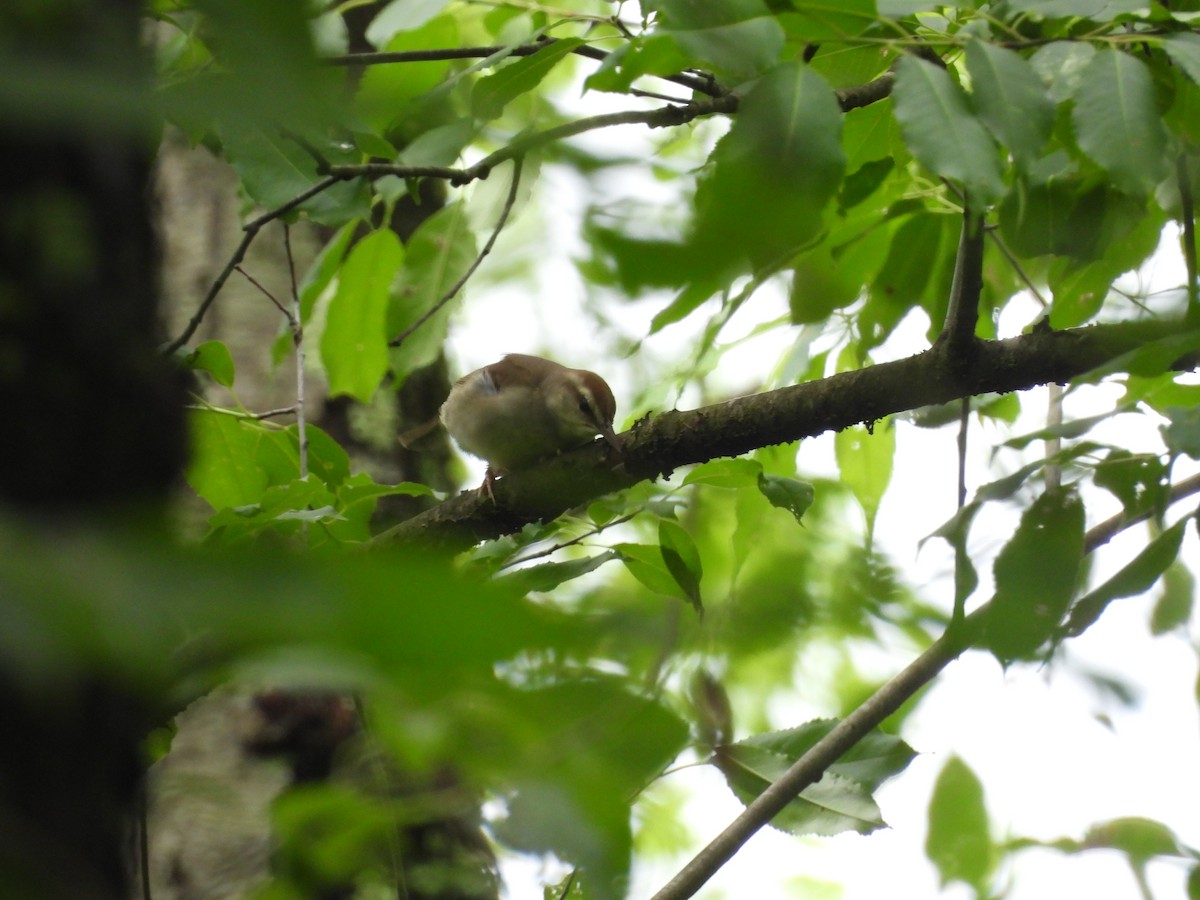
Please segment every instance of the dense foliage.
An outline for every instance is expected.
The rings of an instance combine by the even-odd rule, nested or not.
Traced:
[[[206,147],[237,171],[246,225],[241,244],[162,350],[192,370],[190,491],[206,504],[203,524],[169,540],[95,532],[46,536],[8,523],[2,572],[22,634],[0,638],[25,682],[102,675],[166,711],[222,681],[329,689],[359,694],[366,730],[410,780],[446,772],[483,803],[490,837],[501,850],[559,859],[547,897],[622,897],[635,862],[700,846],[667,824],[683,807],[664,772],[687,760],[712,765],[749,811],[657,896],[689,897],[761,826],[818,836],[885,827],[874,793],[915,757],[904,736],[920,690],[969,647],[1012,667],[1065,665],[1060,650],[1122,600],[1156,590],[1150,626],[1162,641],[1188,640],[1194,582],[1179,554],[1195,551],[1192,460],[1200,458],[1200,388],[1190,374],[1200,343],[1193,186],[1200,176],[1200,3],[1128,0],[1016,0],[940,5],[917,0],[493,3],[298,4],[287,0],[156,0],[147,5],[145,37],[157,59],[153,122]],[[618,387],[625,459],[615,468],[588,448],[499,481],[495,500],[392,479],[313,422],[312,378],[397,428],[404,386],[444,357],[475,310],[514,285],[549,310],[574,290],[593,358],[561,360],[598,369]],[[388,882],[389,792],[353,792],[331,781],[281,804],[275,823],[285,859],[263,896],[315,896],[316,884]],[[295,263],[293,295],[275,298],[282,328],[257,349],[299,375],[284,417],[236,403],[240,363],[222,341],[198,338],[249,248],[281,220],[320,243],[314,260]],[[980,898],[1006,891],[1006,863],[1039,841],[996,838],[977,774],[950,755],[930,797],[927,854],[943,883],[963,882]],[[904,474],[942,522],[927,552],[946,552],[946,576],[922,587],[888,551],[879,511],[901,493],[892,472],[919,428],[960,449],[962,468]],[[1116,848],[1143,880],[1147,862],[1165,859],[1188,869],[1191,895],[1200,894],[1200,854],[1151,818],[1107,821],[1057,851]],[[777,703],[812,654],[835,662],[803,689],[822,717],[781,721]],[[1179,284],[1144,296],[1129,278],[1155,254],[1184,260]],[[1142,538],[1133,555],[1101,560],[1113,535],[1137,524]],[[443,815],[441,781],[399,815]],[[1143,420],[1157,447],[1107,427],[1118,414]],[[425,506],[398,525],[384,515],[396,496]],[[88,118],[74,106],[48,105],[46,116]],[[797,443],[831,431],[818,458]],[[495,348],[556,356],[552,343]],[[112,116],[136,119],[113,87]],[[543,333],[521,320],[514,336]]]

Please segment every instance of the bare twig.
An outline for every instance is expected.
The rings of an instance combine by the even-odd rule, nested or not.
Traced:
[[[523,135],[466,169],[438,169],[424,166],[425,171],[417,171],[418,167],[410,167],[379,163],[330,166],[329,173],[341,178],[363,177],[376,178],[388,175],[403,177],[419,177],[425,175],[447,178],[452,185],[457,186],[485,177],[499,164],[523,155],[533,149],[596,129],[629,124],[642,124],[651,128],[674,127],[704,116],[735,112],[738,104],[735,95],[677,105],[671,105],[650,110],[630,110],[582,118],[546,130]]]
[[[482,58],[498,55],[522,57],[531,55],[556,42],[555,38],[511,47],[500,45],[390,52],[359,53],[330,57],[323,60],[326,64],[340,66],[357,66],[413,62]],[[655,77],[681,85],[699,93],[711,96],[721,96],[724,92],[714,79],[687,73],[678,73],[673,75]],[[608,52],[593,46],[585,44],[572,49],[573,54],[603,62],[609,56]]]
[[[281,206],[260,216],[244,226],[242,239],[224,268],[215,280],[195,313],[181,334],[164,348],[164,354],[170,355],[182,348],[193,336],[230,275],[242,262],[249,246],[262,228],[270,222],[285,215],[308,200],[343,180],[343,176],[330,175],[299,194]]]
[[[198,411],[210,412],[242,419],[259,421],[284,415],[291,415],[296,411],[294,407],[277,408],[255,413],[242,410],[235,410],[204,403],[189,405],[185,408]]]
[[[507,197],[499,217],[487,241],[470,266],[454,284],[433,306],[389,342],[389,346],[397,347],[409,336],[436,314],[457,295],[482,262],[490,253],[513,208],[518,191],[523,163],[523,157],[517,157],[514,161],[514,168]]]
[[[303,348],[303,328],[295,265],[290,240],[290,229],[285,223],[284,232],[284,243],[290,276],[292,305],[290,313],[286,313],[291,331],[295,353],[296,401],[295,406],[297,430],[299,463],[299,473],[301,478],[306,478],[308,474],[308,462],[307,455],[308,447],[305,412],[304,364],[305,360]]]

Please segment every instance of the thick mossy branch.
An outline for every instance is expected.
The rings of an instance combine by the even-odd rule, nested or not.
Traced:
[[[1174,320],[1092,326],[1056,332],[1045,330],[1005,340],[978,342],[968,370],[945,343],[908,358],[692,410],[666,412],[639,423],[621,436],[625,460],[618,460],[614,451],[600,442],[498,480],[494,503],[475,491],[461,494],[379,535],[377,542],[414,543],[455,553],[477,542],[514,532],[530,521],[552,518],[604,494],[714,458],[739,455],[766,446],[794,441],[921,407],[983,393],[1017,391],[1052,382],[1065,383],[1149,342],[1180,333],[1182,325]]]

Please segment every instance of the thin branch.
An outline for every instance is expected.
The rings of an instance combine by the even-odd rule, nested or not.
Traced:
[[[290,239],[290,229],[285,223],[284,232],[284,243],[291,283],[292,308],[290,313],[286,313],[291,331],[295,353],[296,401],[295,406],[297,430],[299,465],[299,474],[302,479],[308,476],[308,446],[305,411],[305,388],[304,381],[305,359],[303,347],[303,330],[295,264]],[[307,521],[303,525],[307,531]]]
[[[226,265],[215,280],[195,313],[181,334],[164,348],[164,355],[171,355],[183,347],[193,336],[230,275],[240,264],[244,258],[249,246],[262,228],[270,222],[285,215],[311,198],[323,192],[343,179],[342,175],[330,175],[299,194],[281,206],[262,215],[245,225],[243,237]]]
[[[514,161],[514,168],[509,190],[503,207],[496,223],[488,239],[470,266],[447,292],[428,310],[389,342],[389,347],[399,347],[404,340],[435,315],[456,296],[483,261],[490,253],[511,212],[517,196],[523,164],[523,157],[517,157]]]
[[[1100,523],[1088,531],[1085,537],[1085,553],[1090,553],[1107,543],[1120,532],[1151,517],[1155,513],[1150,508],[1130,516],[1122,512]],[[1187,497],[1200,493],[1200,473],[1175,484],[1169,492],[1167,504],[1171,505]]]
[[[758,831],[805,789],[818,781],[826,769],[930,682],[951,662],[972,646],[980,636],[991,606],[989,601],[966,618],[961,628],[950,627],[935,643],[840,722],[773,783],[682,869],[652,900],[683,900],[692,896]],[[1089,553],[1110,538],[1108,523],[1102,523],[1085,536],[1085,551]],[[1199,475],[1187,491],[1172,492],[1172,501],[1200,491]],[[1136,519],[1130,519],[1117,526],[1117,531],[1132,524]]]
[[[633,512],[620,516],[602,524],[581,535],[569,540],[558,543],[515,560],[511,560],[500,567],[498,571],[502,571],[534,560],[548,556],[565,548],[579,544],[586,540],[590,539],[610,528],[624,524],[630,521],[642,512],[641,507]]]
[[[937,342],[946,344],[952,356],[962,356],[976,341],[975,332],[983,283],[982,276],[983,248],[984,235],[981,218],[964,203],[963,220],[945,323]]]
[[[661,107],[650,110],[630,110],[587,117],[544,130],[523,135],[466,169],[398,166],[380,163],[330,166],[329,173],[340,178],[362,177],[377,178],[388,174],[403,177],[433,176],[447,178],[452,185],[457,186],[485,177],[499,164],[524,155],[535,148],[597,129],[628,124],[642,124],[652,128],[675,127],[707,115],[735,112],[739,103],[734,95],[714,99]]]
[[[210,412],[230,416],[235,418],[260,421],[283,415],[290,415],[296,412],[295,407],[287,407],[272,409],[263,412],[253,413],[242,410],[234,410],[205,403],[187,405],[185,408],[192,410]]]
[[[390,52],[377,52],[349,54],[324,58],[323,63],[338,66],[353,66],[479,58],[485,58],[504,53],[504,57],[527,57],[555,43],[558,39],[549,39],[515,47],[500,45]],[[714,97],[722,96],[725,92],[713,78],[687,73],[678,73],[673,75],[655,77],[681,85],[699,93]],[[573,54],[602,62],[608,58],[610,52],[585,44],[572,49]]]
[[[924,406],[940,405],[966,396],[1024,390],[1051,382],[1067,382],[1145,344],[1179,334],[1181,321],[1164,320],[1107,324],[1054,331],[1045,329],[1002,340],[977,342],[971,366],[963,371],[941,345],[910,357],[728,401],[701,409],[668,411],[641,422],[620,437],[624,453],[620,462],[607,452],[602,442],[556,457],[527,470],[510,473],[496,482],[494,503],[471,491],[455,496],[375,537],[375,542],[409,542],[453,553],[481,541],[517,531],[530,522],[552,518],[596,498],[685,466],[720,457],[735,456],[767,445],[790,442]]]
[[[268,289],[239,265],[234,269],[247,280],[269,300],[290,323],[291,315],[287,309],[280,303]]]

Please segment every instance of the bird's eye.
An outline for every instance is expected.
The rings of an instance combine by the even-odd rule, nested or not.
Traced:
[[[579,410],[586,415],[590,415],[591,411],[589,403],[586,398],[580,398],[578,405]]]

